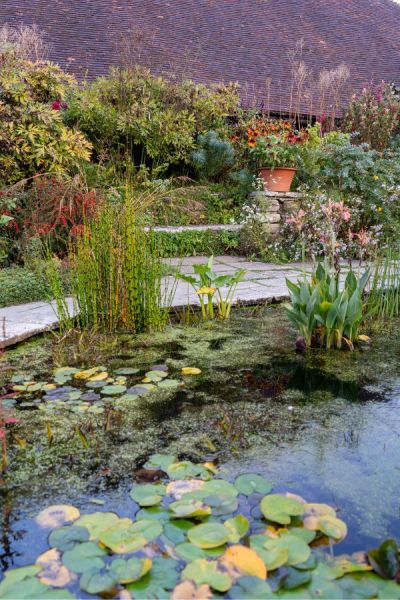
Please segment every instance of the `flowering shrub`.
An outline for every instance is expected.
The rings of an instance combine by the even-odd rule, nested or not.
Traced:
[[[360,142],[369,144],[371,148],[381,151],[387,147],[392,136],[399,124],[400,118],[400,102],[392,86],[382,81],[378,86],[371,84],[363,88],[362,92],[358,95],[354,94],[350,101],[345,119],[347,130],[354,133],[357,140]]]

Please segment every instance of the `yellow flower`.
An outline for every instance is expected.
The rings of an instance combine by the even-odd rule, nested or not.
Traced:
[[[197,290],[197,294],[200,295],[211,295],[215,293],[216,289],[214,288],[204,286]]]
[[[375,175],[374,178],[375,180],[379,180],[379,176]]]
[[[382,207],[377,207],[377,212],[382,212],[383,208],[382,210]]]

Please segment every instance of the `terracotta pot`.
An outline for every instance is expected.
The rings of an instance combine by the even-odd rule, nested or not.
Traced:
[[[295,168],[283,167],[277,167],[273,169],[269,168],[260,168],[260,175],[264,181],[264,191],[289,192],[296,170]]]

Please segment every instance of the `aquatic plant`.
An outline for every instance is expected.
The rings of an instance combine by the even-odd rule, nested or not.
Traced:
[[[140,221],[139,203],[151,202],[151,196],[137,199],[127,188],[123,204],[116,204],[106,201],[100,203],[94,216],[84,224],[70,244],[69,255],[72,294],[76,305],[76,314],[81,328],[94,327],[104,331],[127,330],[131,332],[151,331],[163,328],[168,319],[171,290],[161,288],[162,266],[152,231],[145,230]],[[52,275],[49,279],[49,284],[56,300],[61,321],[66,322],[65,314],[69,312],[65,304],[63,289],[58,283],[55,269],[50,267],[48,271]]]
[[[399,316],[400,312],[400,256],[399,247],[393,248],[386,248],[381,252],[377,256],[374,263],[368,293],[366,308],[366,320],[375,320],[388,319]]]
[[[358,279],[353,271],[349,271],[345,278],[343,286],[340,284],[340,273],[320,263],[308,282],[305,277],[296,284],[286,278],[286,282],[291,298],[291,304],[285,304],[285,311],[290,321],[297,329],[307,347],[318,345],[327,349],[334,347],[338,349],[345,347],[353,350],[353,344],[358,338],[359,328],[363,318],[363,300],[362,296],[370,275],[369,269]]]
[[[236,288],[238,284],[243,278],[246,272],[246,269],[239,269],[231,275],[220,275],[212,270],[213,264],[213,256],[211,256],[205,264],[201,264],[193,265],[193,269],[199,278],[183,273],[175,273],[176,278],[184,281],[190,284],[198,295],[203,319],[213,319],[215,314],[213,300],[215,300],[218,318],[223,319],[229,318]],[[224,297],[220,287],[226,287],[229,289]]]
[[[346,525],[330,505],[310,502],[293,494],[273,494],[271,482],[258,474],[242,473],[231,483],[220,477],[214,463],[195,464],[189,461],[179,461],[172,455],[156,454],[144,466],[145,471],[154,473],[159,479],[152,483],[135,483],[130,492],[132,504],[131,517],[119,517],[116,513],[101,511],[83,514],[73,505],[55,505],[44,509],[36,517],[36,525],[48,539],[49,549],[36,558],[35,563],[7,571],[0,585],[0,598],[76,598],[85,593],[93,596],[143,598],[210,598],[217,593],[220,597],[239,598],[400,598],[400,587],[396,582],[399,576],[399,550],[395,540],[387,540],[379,548],[350,556],[332,556],[332,545],[341,541],[348,534]]]
[[[1,452],[1,456],[0,473],[5,472],[7,468],[8,464],[7,436],[7,432],[6,425],[17,423],[18,419],[12,416],[11,416],[10,412],[3,408],[0,402],[0,436]]]

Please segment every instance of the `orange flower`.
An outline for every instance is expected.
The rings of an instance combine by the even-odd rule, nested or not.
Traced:
[[[256,145],[256,141],[254,140],[249,140],[248,142],[248,146],[251,147],[255,147]]]

